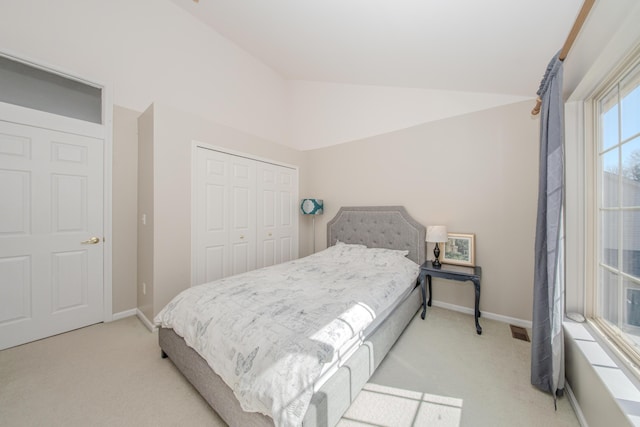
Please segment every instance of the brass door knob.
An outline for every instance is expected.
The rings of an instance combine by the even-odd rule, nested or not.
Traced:
[[[100,239],[97,237],[93,237],[88,240],[80,242],[82,243],[80,244],[96,244],[100,242]]]

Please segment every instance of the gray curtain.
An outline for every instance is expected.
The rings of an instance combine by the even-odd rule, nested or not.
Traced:
[[[551,61],[542,80],[538,93],[542,100],[540,115],[540,146],[539,187],[535,252],[534,290],[531,367],[531,382],[541,390],[552,393],[554,397],[561,394],[564,387],[564,358],[562,329],[563,305],[563,278],[561,237],[564,178],[564,155],[563,150],[564,138],[562,87],[563,65],[556,55]]]

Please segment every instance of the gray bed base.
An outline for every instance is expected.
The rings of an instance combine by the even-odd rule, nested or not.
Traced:
[[[369,336],[364,343],[323,385],[313,396],[303,421],[303,427],[334,427],[422,305],[420,290],[417,286],[408,297]],[[327,224],[327,243],[332,246],[339,240],[346,243],[359,243],[372,247],[409,250],[409,258],[420,264],[425,260],[425,228],[410,217],[402,206],[385,207],[363,207],[341,208],[334,218]],[[172,329],[159,328],[159,343],[164,356],[168,356],[174,364],[227,424],[233,427],[273,427],[273,420],[265,415],[243,411],[231,390],[198,353],[187,345]]]
[[[303,427],[323,427],[336,425],[408,324],[418,311],[422,303],[419,287],[416,287],[410,295],[364,343],[313,396],[303,421]],[[232,391],[197,352],[185,344],[184,340],[171,329],[159,328],[159,341],[161,349],[181,372],[225,422],[233,427],[273,427],[274,423],[270,417],[257,413],[244,412]]]

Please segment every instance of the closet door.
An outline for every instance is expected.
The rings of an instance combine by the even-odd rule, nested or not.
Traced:
[[[228,276],[295,259],[298,255],[297,238],[297,169],[272,164],[195,145],[193,184],[194,209],[192,233],[193,267],[193,285],[205,283]]]
[[[258,268],[269,266],[278,263],[277,251],[276,247],[277,241],[277,230],[278,198],[275,167],[271,165],[262,164],[257,167],[257,191],[258,195],[257,218],[258,225],[257,232],[257,264]]]
[[[297,257],[297,240],[295,236],[296,191],[297,174],[294,169],[265,163],[259,163],[257,169],[257,190],[258,194],[257,219],[258,224],[257,235],[257,267],[264,267],[291,260]]]
[[[199,147],[196,149],[194,186],[194,195],[195,223],[193,232],[195,264],[194,285],[209,282],[223,277],[248,271],[256,268],[256,228],[255,219],[256,215],[255,164],[251,160]]]
[[[231,265],[231,274],[237,274],[256,269],[256,168],[255,161],[237,156],[229,156],[228,160],[230,176],[228,214],[229,212],[229,245]]]
[[[280,167],[277,173],[279,198],[278,233],[278,243],[277,248],[279,255],[278,262],[285,262],[298,258],[297,220],[298,216],[298,208],[297,171],[290,168]]]
[[[195,268],[194,285],[205,283],[230,275],[230,257],[228,247],[229,201],[228,203],[229,163],[225,156],[215,151],[198,148],[196,152],[194,183],[194,196],[195,224],[193,229]]]

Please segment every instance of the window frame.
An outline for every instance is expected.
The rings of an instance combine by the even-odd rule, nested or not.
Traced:
[[[620,292],[617,305],[623,310],[617,317],[624,319],[625,279],[634,280],[640,287],[640,279],[623,272],[622,252],[624,246],[622,222],[617,230],[618,246],[617,265],[615,269],[603,263],[601,213],[605,210],[618,212],[618,221],[626,209],[623,205],[621,179],[616,184],[618,203],[615,208],[603,206],[602,198],[603,192],[603,172],[599,156],[614,149],[620,150],[624,144],[637,138],[639,134],[623,139],[620,135],[614,145],[606,148],[601,143],[602,139],[601,114],[600,104],[616,88],[616,105],[621,106],[620,85],[626,77],[637,71],[640,66],[640,48],[636,48],[628,58],[619,64],[585,102],[584,116],[586,149],[585,154],[585,197],[587,232],[585,238],[585,252],[587,288],[585,312],[590,323],[598,333],[604,337],[607,345],[625,364],[634,375],[640,379],[640,349],[631,345],[621,329],[613,326],[605,319],[599,316],[602,300],[600,296],[600,269],[615,272],[618,276],[618,285]],[[619,132],[621,127],[621,115],[618,111],[617,122]],[[620,167],[621,155],[618,151],[618,164]]]

